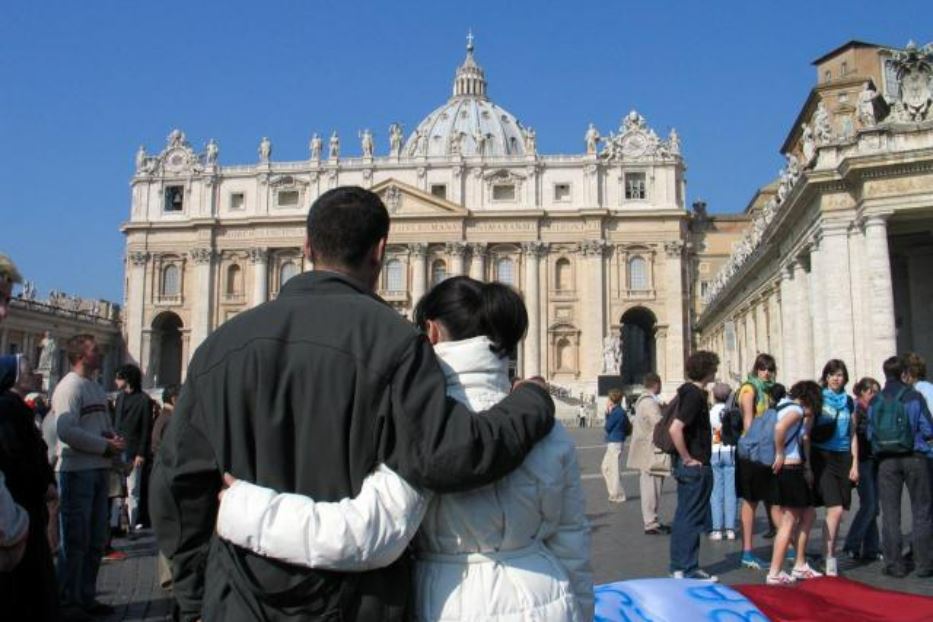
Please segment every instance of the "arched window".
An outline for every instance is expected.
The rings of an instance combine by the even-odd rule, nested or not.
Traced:
[[[566,258],[559,258],[555,265],[555,288],[558,290],[572,290],[571,271],[571,266],[570,261]]]
[[[162,287],[161,291],[162,295],[167,297],[178,296],[180,293],[180,272],[178,267],[174,264],[170,264],[163,269],[162,278]]]
[[[496,280],[500,282],[511,286],[515,286],[514,263],[512,259],[505,257],[507,258],[500,258],[496,264]]]
[[[556,361],[558,370],[569,370],[573,368],[572,353],[572,347],[569,339],[568,340],[566,337],[559,339],[556,345]]]
[[[281,288],[291,278],[298,274],[299,271],[297,265],[291,261],[287,261],[281,266],[279,275],[280,279],[279,287]]]
[[[437,259],[432,263],[431,272],[431,285],[436,285],[447,278],[446,264],[442,259]]]
[[[226,292],[229,295],[237,295],[242,293],[242,272],[239,265],[233,264],[227,269]]]
[[[390,259],[386,264],[385,268],[386,280],[386,290],[394,292],[405,291],[404,278],[404,267],[401,261],[397,259]]]
[[[637,291],[642,290],[646,290],[649,288],[648,275],[648,268],[646,260],[643,257],[637,256],[631,258],[628,263],[628,289]]]

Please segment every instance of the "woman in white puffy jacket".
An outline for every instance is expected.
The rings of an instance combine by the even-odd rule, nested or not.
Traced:
[[[222,495],[218,521],[218,535],[259,554],[310,567],[344,571],[359,571],[386,565],[401,555],[413,536],[417,560],[415,567],[413,617],[417,620],[510,621],[585,621],[593,618],[593,585],[589,560],[590,542],[574,442],[558,422],[550,434],[536,446],[517,470],[493,484],[469,492],[439,495],[417,491],[383,464],[365,480],[359,496],[333,503],[317,502],[305,496],[280,493],[226,476],[230,486]],[[437,285],[419,302],[414,316],[433,344],[446,377],[448,394],[479,412],[499,402],[510,390],[507,353],[515,348],[527,329],[527,313],[519,294],[505,285],[456,276]]]

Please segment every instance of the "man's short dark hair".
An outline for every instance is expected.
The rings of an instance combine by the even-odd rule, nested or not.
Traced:
[[[643,386],[648,389],[656,387],[661,384],[661,379],[659,375],[653,372],[649,372],[644,375],[643,381]]]
[[[116,378],[123,380],[129,385],[132,391],[138,391],[141,389],[142,379],[141,369],[137,366],[132,364],[124,364],[116,372]]]
[[[378,195],[361,187],[347,186],[333,189],[323,194],[311,205],[307,220],[307,232],[310,242],[313,260],[351,268],[359,267],[370,250],[382,239],[388,237],[389,225],[388,211]]]
[[[685,365],[685,374],[689,380],[699,382],[715,374],[715,372],[719,364],[719,358],[715,353],[701,350],[693,353],[687,359]]]
[[[902,360],[902,364],[904,368],[910,375],[919,380],[925,380],[927,375],[927,367],[925,359],[918,354],[913,352],[908,352],[903,355]]]
[[[883,364],[883,369],[886,379],[891,380],[896,380],[900,381],[904,370],[902,358],[897,356],[892,356],[885,360]]]
[[[89,334],[78,334],[68,339],[65,348],[66,355],[70,365],[74,366],[80,361],[85,352],[85,348],[88,343],[93,343],[96,341],[94,336]]]

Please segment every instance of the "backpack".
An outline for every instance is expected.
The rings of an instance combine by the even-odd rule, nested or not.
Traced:
[[[872,410],[871,425],[872,429],[871,444],[873,453],[878,456],[887,455],[908,454],[913,452],[914,446],[914,433],[904,404],[902,399],[909,389],[905,387],[900,389],[893,398],[886,397],[883,393],[876,396],[871,403]]]
[[[668,454],[677,454],[677,450],[670,435],[669,429],[679,410],[679,395],[676,395],[668,404],[664,406],[661,419],[653,430],[652,439],[653,444],[661,451]]]
[[[745,435],[740,438],[737,444],[738,454],[740,458],[770,467],[774,464],[775,454],[775,429],[778,418],[778,412],[793,403],[785,403],[776,408],[770,408],[760,416],[755,418]],[[785,449],[799,434],[802,427],[802,421],[793,434],[785,442]]]
[[[739,390],[733,392],[720,414],[720,440],[723,445],[730,446],[736,446],[741,436],[744,427],[744,423],[741,410],[738,404],[738,396]]]
[[[821,417],[817,417],[811,430],[810,435],[811,440],[815,443],[826,443],[835,435],[839,416],[842,411],[836,410],[835,414],[831,420]],[[854,402],[851,397],[847,397],[847,407],[850,413],[854,413]]]

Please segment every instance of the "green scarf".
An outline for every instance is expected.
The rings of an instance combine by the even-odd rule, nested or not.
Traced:
[[[751,374],[746,378],[746,383],[752,385],[756,391],[756,412],[764,412],[770,405],[771,398],[770,395],[774,382],[762,380],[756,374]]]

